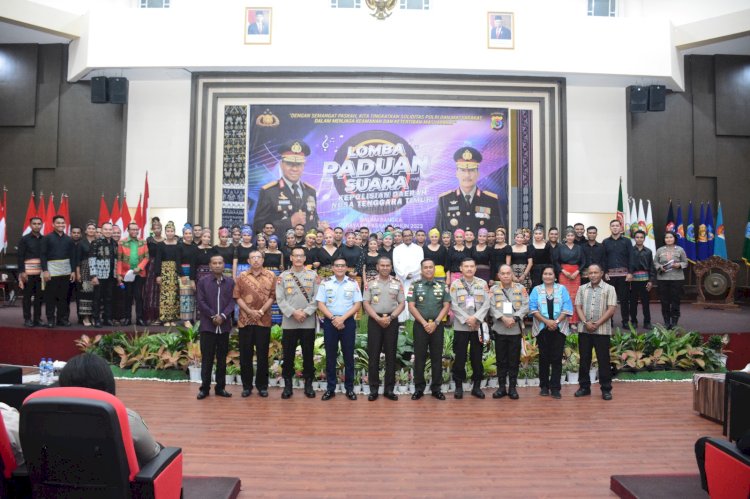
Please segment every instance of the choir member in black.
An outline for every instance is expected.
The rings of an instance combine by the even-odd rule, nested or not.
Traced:
[[[304,249],[306,257],[305,266],[309,269],[313,269],[320,258],[319,254],[321,249],[316,246],[316,239],[317,233],[315,229],[311,229],[304,237],[303,249]]]
[[[236,280],[242,272],[249,269],[250,266],[248,262],[250,252],[255,249],[252,243],[252,237],[253,233],[251,227],[248,225],[244,225],[241,230],[241,242],[236,246],[233,263],[233,275]],[[237,313],[235,317],[240,317]]]
[[[602,243],[604,247],[606,257],[605,272],[604,280],[615,288],[620,307],[623,328],[628,328],[630,307],[629,306],[629,285],[632,275],[628,272],[628,268],[632,246],[630,239],[624,237],[622,231],[623,231],[622,224],[619,219],[615,219],[610,222],[611,236],[605,239]]]
[[[378,271],[377,266],[378,260],[381,256],[378,250],[377,236],[369,237],[367,251],[364,256],[364,265],[362,270],[362,274],[365,278],[365,283],[373,279],[378,277]]]
[[[332,266],[334,261],[339,255],[339,248],[335,243],[335,235],[333,230],[329,228],[324,231],[324,243],[322,247],[318,249],[317,267],[315,269],[320,277],[325,278],[332,276],[333,272]]]
[[[532,287],[536,287],[542,283],[541,273],[544,267],[548,266],[552,266],[552,251],[550,246],[544,238],[544,230],[542,226],[538,225],[533,232],[533,239],[529,247],[529,251],[533,261],[533,265],[531,275]]]
[[[449,271],[446,282],[448,285],[456,279],[461,279],[462,275],[460,268],[461,263],[465,259],[470,257],[470,249],[465,246],[465,233],[463,229],[456,229],[453,235],[454,243],[448,251]]]
[[[566,231],[565,242],[559,245],[554,253],[554,269],[559,281],[567,290],[572,302],[575,303],[576,295],[581,283],[581,271],[584,265],[584,256],[583,251],[580,245],[575,244],[575,232],[571,226]],[[577,312],[574,307],[572,318],[569,320],[570,324],[578,324],[578,319]]]
[[[510,265],[511,257],[511,246],[507,242],[507,238],[505,228],[500,227],[495,230],[495,241],[491,251],[490,266],[490,272],[493,277],[498,275],[499,270],[502,265]]]
[[[43,223],[40,217],[32,217],[29,222],[32,231],[22,237],[17,247],[18,270],[19,274],[18,279],[19,288],[23,290],[23,298],[22,302],[25,327],[33,327],[41,324],[42,299],[41,272],[41,244],[42,238],[41,231]],[[32,314],[32,297],[33,299],[33,317]]]
[[[440,237],[440,231],[436,228],[432,228],[429,232],[429,243],[423,246],[424,259],[433,261],[435,266],[434,278],[435,280],[444,281],[446,280],[446,273],[449,269],[449,261],[448,250],[442,243]]]
[[[364,252],[361,247],[356,245],[356,238],[354,232],[349,231],[345,235],[345,244],[340,247],[340,258],[344,258],[347,264],[349,277],[356,280],[361,288],[362,282],[362,277],[360,274],[364,264]]]
[[[146,269],[146,278],[143,290],[143,318],[146,323],[156,325],[160,324],[159,317],[159,287],[156,282],[156,278],[158,275],[155,271],[156,266],[155,261],[158,254],[158,244],[164,240],[162,233],[162,226],[159,217],[153,217],[151,220],[151,235],[146,239],[148,250],[150,257]]]
[[[533,267],[533,260],[529,250],[529,247],[526,243],[526,236],[523,229],[518,229],[515,234],[514,243],[511,247],[510,260],[511,267],[513,270],[514,276],[513,281],[522,284],[529,293],[532,287],[531,284],[530,274]]]
[[[66,299],[68,306],[68,310],[70,307],[71,300],[75,294],[76,310],[80,309],[78,287],[78,279],[79,273],[77,267],[73,269],[76,275],[74,281],[69,283]],[[73,241],[75,247],[76,261],[76,265],[78,265],[78,259],[80,255],[80,248],[79,246],[82,239],[82,235],[83,233],[81,228],[77,226],[70,226],[70,237]],[[79,326],[83,324],[83,318],[81,314],[77,312]]]
[[[235,247],[239,246],[240,243],[242,239],[242,233],[241,235],[242,230],[240,226],[234,224],[231,228],[231,244]]]
[[[491,286],[494,278],[490,270],[490,261],[492,248],[487,245],[487,229],[483,228],[478,229],[476,242],[471,249],[471,256],[474,260],[476,264],[476,271],[475,276],[481,278]]]
[[[178,273],[177,269],[179,242],[177,237],[174,223],[170,221],[165,225],[165,240],[157,244],[158,249],[155,270],[157,276],[156,281],[159,286],[160,291],[159,312],[159,319],[164,326],[174,326],[179,316],[180,307],[179,304]]]
[[[380,251],[381,256],[386,256],[393,261],[393,234],[390,232],[385,232],[383,236],[382,245],[379,251]]]
[[[589,226],[586,230],[586,234],[587,240],[586,244],[581,245],[584,255],[584,266],[581,279],[581,284],[585,284],[589,282],[587,269],[590,264],[597,264],[602,270],[606,270],[606,253],[603,245],[596,241],[598,232],[598,229],[594,226]]]
[[[224,270],[223,277],[233,279],[232,271],[236,248],[230,244],[230,232],[228,228],[224,226],[221,226],[218,231],[219,239],[219,244],[213,247],[215,248],[217,254],[223,257],[224,263]]]
[[[293,229],[289,229],[284,236],[286,242],[282,245],[281,250],[284,256],[284,260],[287,271],[290,268],[292,263],[291,252],[297,245],[296,239]]]
[[[451,232],[446,230],[442,232],[441,237],[441,244],[447,249],[445,250],[449,250],[452,245],[452,234]]]
[[[654,259],[652,251],[644,245],[646,236],[645,231],[639,230],[634,233],[633,237],[635,244],[630,254],[629,269],[629,273],[633,276],[630,285],[630,317],[631,325],[636,328],[638,327],[637,314],[638,300],[642,305],[644,322],[643,323],[644,328],[648,330],[651,328],[651,320],[649,302],[649,293],[651,289],[653,280],[656,278],[656,271],[654,263]]]
[[[264,268],[273,272],[276,277],[279,277],[284,270],[284,256],[279,247],[279,240],[276,235],[264,236],[267,242],[267,247],[263,254],[264,254],[263,265]],[[276,301],[271,306],[271,319],[273,324],[282,324],[283,316]]]
[[[255,242],[255,249],[263,254],[265,254],[265,253],[267,249],[267,241],[266,236],[262,233],[260,233],[256,235]]]
[[[204,229],[200,235],[200,240],[197,249],[195,264],[196,270],[195,274],[196,278],[196,283],[204,277],[211,275],[211,271],[209,266],[211,257],[214,255],[218,254],[215,248],[211,244],[211,235],[210,230]]]
[[[323,246],[324,242],[324,233],[322,230],[318,229],[316,235],[316,247],[320,248]]]
[[[560,236],[559,229],[556,227],[551,227],[548,231],[548,244],[551,250],[551,256],[553,263],[555,260],[555,253],[560,244],[559,240]],[[568,229],[573,229],[569,225],[566,229],[566,233]]]
[[[192,228],[188,223],[183,229],[183,234],[182,243],[178,245],[178,270],[180,277],[179,284],[180,318],[183,323],[184,327],[191,328],[192,323],[195,319],[195,285],[197,273],[197,268],[196,264],[198,253],[198,247],[194,243]]]
[[[93,305],[93,298],[94,286],[92,282],[92,273],[89,267],[89,257],[91,245],[96,239],[96,224],[90,221],[86,226],[85,235],[78,244],[77,248],[78,252],[77,259],[78,264],[76,269],[78,285],[77,294],[77,315],[80,323],[88,327],[92,325]]]
[[[573,225],[576,236],[575,239],[575,243],[579,245],[583,245],[587,242],[586,233],[585,227],[583,223],[577,223]]]
[[[473,230],[465,230],[464,235],[464,244],[469,250],[473,249],[473,248],[476,243],[476,235]]]
[[[487,235],[487,245],[491,248],[493,248],[496,242],[496,232],[489,231]]]
[[[53,218],[54,231],[44,236],[41,242],[41,264],[43,279],[46,283],[45,296],[45,310],[47,317],[47,328],[53,328],[56,324],[67,328],[71,325],[69,319],[69,306],[67,300],[67,293],[70,283],[75,281],[76,255],[76,248],[72,240],[65,232],[66,222],[63,216],[58,215]]]

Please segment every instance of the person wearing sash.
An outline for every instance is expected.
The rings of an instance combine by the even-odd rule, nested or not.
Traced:
[[[146,278],[143,290],[144,314],[144,321],[150,325],[161,325],[159,318],[159,311],[160,295],[159,286],[156,281],[158,275],[155,271],[155,263],[158,253],[158,245],[165,239],[162,234],[162,224],[158,217],[151,218],[151,234],[146,238],[149,254],[151,257],[146,270]]]
[[[193,228],[190,224],[185,224],[182,230],[183,235],[182,242],[178,244],[178,256],[177,267],[179,278],[178,285],[180,309],[180,318],[185,328],[192,328],[192,323],[195,319],[195,291],[197,271],[196,261],[198,256],[198,246],[195,244]]]
[[[629,265],[629,272],[632,276],[630,284],[630,294],[629,298],[630,306],[630,317],[631,325],[636,328],[638,327],[637,314],[638,302],[641,301],[643,312],[643,327],[648,330],[651,329],[651,321],[649,301],[649,293],[652,287],[652,282],[656,275],[652,250],[644,246],[646,235],[645,231],[639,230],[634,233],[635,245],[631,251]]]
[[[576,295],[581,283],[580,272],[584,265],[584,255],[582,247],[575,243],[575,233],[572,227],[568,227],[565,236],[565,242],[557,247],[553,254],[556,274],[559,276],[559,283],[566,287],[572,302],[575,302]],[[575,310],[569,321],[571,325],[575,326],[578,322],[578,317]]]
[[[33,327],[41,325],[42,299],[41,260],[41,246],[42,238],[41,231],[43,223],[40,217],[32,217],[29,222],[32,231],[22,237],[17,247],[18,271],[18,287],[23,290],[23,298],[22,302],[24,322],[24,327]],[[32,297],[33,299],[33,317],[32,314]]]
[[[628,268],[632,246],[630,239],[623,237],[623,231],[621,220],[615,219],[610,222],[611,236],[604,239],[602,243],[606,257],[604,272],[604,280],[615,288],[620,306],[620,310],[623,328],[628,328],[630,310],[629,301],[629,283],[633,276],[628,272]]]
[[[450,288],[451,306],[454,316],[454,345],[455,361],[453,367],[453,376],[456,386],[454,396],[457,400],[463,398],[463,382],[466,378],[466,367],[467,350],[469,350],[472,369],[472,376],[473,386],[470,394],[481,399],[486,398],[481,389],[483,374],[482,354],[484,342],[481,326],[490,307],[489,290],[486,281],[475,276],[476,264],[474,260],[466,257],[460,265],[461,277],[451,282]]]
[[[391,261],[386,257],[380,256],[377,265],[378,276],[370,281],[364,292],[363,301],[363,306],[368,316],[368,337],[367,346],[369,362],[369,368],[368,379],[370,388],[369,401],[375,401],[378,397],[378,390],[380,385],[379,368],[380,353],[385,352],[385,379],[384,396],[391,400],[398,400],[398,396],[394,393],[395,383],[395,371],[399,325],[398,316],[405,307],[405,297],[403,285],[398,279],[390,275],[392,266]]]
[[[282,273],[276,281],[275,291],[276,301],[281,312],[283,336],[282,338],[283,358],[282,374],[285,385],[281,398],[287,399],[293,396],[292,383],[292,378],[294,374],[294,362],[297,345],[301,344],[303,364],[303,377],[305,381],[304,393],[309,398],[315,398],[315,393],[312,386],[314,371],[314,349],[317,303],[315,298],[318,291],[319,279],[316,272],[305,268],[305,253],[303,248],[297,247],[291,250],[292,267]]]
[[[148,247],[146,241],[138,238],[139,227],[134,221],[128,225],[128,238],[120,243],[118,251],[117,276],[118,284],[123,283],[125,287],[124,314],[121,325],[127,326],[131,324],[132,305],[135,301],[136,317],[136,323],[140,326],[146,326],[143,316],[142,290],[146,275],[145,270],[149,260]]]
[[[499,280],[490,290],[490,297],[491,313],[494,320],[492,329],[494,334],[498,380],[498,390],[492,394],[495,400],[507,396],[515,401],[519,397],[516,387],[520,360],[522,335],[524,331],[524,319],[529,310],[529,296],[524,286],[518,283],[513,282],[513,271],[509,264],[501,264],[497,276]],[[508,388],[506,392],[506,377],[508,381]]]
[[[70,283],[75,282],[76,272],[75,274],[77,249],[72,239],[65,233],[66,221],[62,215],[56,215],[53,219],[54,231],[41,239],[41,266],[45,283],[45,309],[47,317],[47,327],[52,329],[56,325],[67,327],[71,325],[69,318],[69,306],[67,300],[67,294]]]

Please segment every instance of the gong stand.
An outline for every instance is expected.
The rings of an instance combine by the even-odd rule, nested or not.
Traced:
[[[729,309],[734,310],[740,307],[734,303],[734,297],[736,285],[736,277],[739,270],[738,264],[717,256],[713,256],[705,260],[695,263],[694,272],[696,277],[698,294],[697,301],[694,305],[704,308]]]

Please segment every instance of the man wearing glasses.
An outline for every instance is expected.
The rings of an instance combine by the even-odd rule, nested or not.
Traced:
[[[346,260],[342,258],[336,258],[333,263],[334,276],[330,277],[323,281],[318,289],[316,297],[318,308],[324,316],[324,339],[326,354],[326,368],[327,390],[322,397],[323,402],[335,396],[335,390],[337,379],[336,367],[338,355],[338,344],[341,343],[345,367],[345,387],[347,399],[356,400],[356,395],[353,390],[354,366],[354,351],[356,327],[354,316],[360,308],[362,300],[362,296],[358,285],[356,281],[346,276],[347,270]]]

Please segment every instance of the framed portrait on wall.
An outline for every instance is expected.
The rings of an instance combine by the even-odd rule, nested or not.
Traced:
[[[272,32],[272,9],[269,7],[247,7],[245,10],[245,44],[270,44]]]
[[[488,48],[495,49],[513,49],[515,37],[514,20],[514,13],[508,12],[488,12],[487,21],[488,32],[487,36],[488,42]]]

